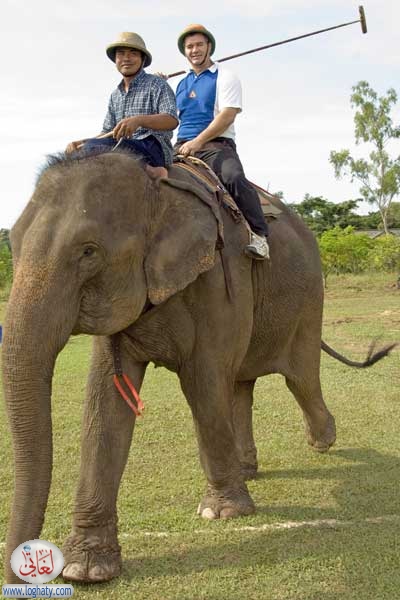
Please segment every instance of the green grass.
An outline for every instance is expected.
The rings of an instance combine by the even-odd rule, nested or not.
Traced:
[[[248,484],[258,510],[254,516],[230,521],[205,522],[194,514],[204,487],[190,414],[176,377],[164,369],[149,368],[142,392],[147,414],[137,423],[130,457],[122,483],[119,498],[119,530],[124,562],[122,577],[107,584],[90,586],[75,585],[75,597],[84,599],[97,597],[144,600],[226,600],[247,598],[261,600],[395,600],[400,598],[399,541],[400,529],[399,486],[400,475],[400,353],[397,349],[389,358],[365,372],[346,367],[324,354],[321,377],[326,403],[336,418],[338,437],[336,445],[326,456],[313,453],[306,445],[299,408],[279,376],[264,377],[257,382],[254,415],[260,467],[259,479]],[[90,340],[82,335],[71,340],[57,361],[53,400],[55,463],[52,489],[42,537],[61,545],[70,528],[74,492],[79,468],[80,422],[90,351]],[[372,276],[329,278],[325,305],[324,340],[341,352],[361,361],[372,338],[382,335],[382,343],[400,340],[400,292],[394,286],[395,276],[381,274]],[[12,487],[12,454],[2,406],[0,414],[0,543],[4,540]]]

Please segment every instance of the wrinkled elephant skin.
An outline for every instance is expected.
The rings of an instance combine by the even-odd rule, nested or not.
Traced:
[[[15,454],[15,493],[7,540],[6,580],[16,581],[9,567],[9,554],[23,541],[40,537],[51,482],[52,442],[50,411],[51,384],[55,360],[71,334],[94,334],[94,347],[83,421],[81,472],[76,497],[72,531],[64,545],[65,579],[92,582],[105,581],[120,574],[121,555],[117,537],[117,496],[133,433],[134,415],[115,390],[112,379],[113,365],[110,336],[121,331],[121,357],[124,370],[139,390],[149,361],[178,373],[181,386],[192,411],[207,488],[198,510],[205,519],[229,518],[252,513],[255,509],[244,479],[257,473],[257,458],[252,429],[253,386],[258,376],[281,373],[303,412],[308,443],[319,452],[328,450],[335,440],[334,420],[323,402],[319,377],[323,291],[319,255],[315,239],[298,217],[277,200],[283,214],[270,224],[271,261],[253,262],[242,251],[247,242],[247,230],[223,210],[225,246],[223,251],[231,276],[232,302],[228,298],[220,254],[216,249],[218,225],[211,211],[195,194],[151,181],[139,164],[127,155],[111,153],[94,157],[56,160],[42,172],[33,196],[11,233],[14,264],[14,281],[7,312],[3,349],[4,389]]]

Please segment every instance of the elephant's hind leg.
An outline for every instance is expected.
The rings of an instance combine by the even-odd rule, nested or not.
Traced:
[[[232,400],[233,386],[223,372],[215,371],[213,365],[218,361],[211,361],[206,369],[204,363],[201,369],[194,366],[193,371],[181,372],[181,384],[192,411],[199,447],[201,464],[207,479],[207,488],[198,508],[198,514],[207,519],[230,518],[251,514],[256,510],[244,480],[236,446],[232,417]],[[199,380],[192,375],[204,369],[208,373],[208,379],[200,381],[202,387],[198,389]]]
[[[63,547],[65,563],[63,574],[64,579],[69,580],[95,583],[110,580],[120,574],[122,562],[120,548],[117,537],[117,514],[116,503],[119,486],[128,455],[135,419],[131,410],[114,388],[112,375],[113,371],[111,349],[109,339],[105,337],[95,338],[92,364],[82,426],[82,446],[80,478],[76,495],[72,530]],[[131,365],[126,359],[123,364],[125,370],[139,390],[144,375],[146,364]],[[124,343],[121,343],[121,351],[124,352]]]
[[[253,393],[255,380],[251,381],[239,382],[235,382],[233,401],[233,424],[237,453],[241,466],[244,479],[253,479],[256,477],[258,468],[257,451],[253,435],[252,413],[253,401]]]
[[[319,331],[315,331],[316,324],[312,323],[307,327],[303,327],[299,330],[294,342],[289,363],[291,367],[285,373],[287,386],[295,397],[302,410],[308,443],[315,451],[325,452],[334,444],[336,437],[335,420],[327,408],[323,398],[320,382],[320,357],[321,353]]]
[[[286,377],[286,382],[288,387],[295,397],[298,403],[302,409],[308,443],[315,451],[323,453],[329,450],[336,440],[336,431],[334,418],[327,408],[323,399],[319,381],[309,381],[309,379],[303,379],[296,377],[290,378]]]

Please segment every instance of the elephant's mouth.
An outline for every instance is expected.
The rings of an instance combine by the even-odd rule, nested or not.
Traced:
[[[80,302],[78,314],[76,321],[71,333],[73,335],[83,334],[96,335],[112,335],[126,329],[139,318],[154,308],[154,306],[147,297],[140,311],[136,310],[133,302],[131,296],[121,297],[110,299],[104,297],[100,299],[98,295],[88,294],[83,294]]]

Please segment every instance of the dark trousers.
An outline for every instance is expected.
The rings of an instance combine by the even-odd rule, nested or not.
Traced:
[[[126,150],[142,157],[145,162],[154,167],[161,166],[165,166],[165,160],[162,148],[160,143],[155,137],[150,135],[145,138],[140,140],[134,139],[125,139],[119,144],[118,149],[122,150]],[[109,149],[111,150],[116,146],[117,142],[114,138],[110,137],[111,138],[93,138],[86,141],[83,148],[83,151],[88,153],[97,152]]]
[[[236,151],[236,146],[233,140],[226,138],[218,138],[205,144],[204,150],[195,153],[195,156],[208,164],[217,175],[230,194],[233,198],[248,222],[253,232],[259,235],[268,236],[268,227],[263,214],[258,194],[252,186],[247,180],[245,176],[242,164]],[[184,140],[178,140],[175,148],[175,152],[177,151]]]

